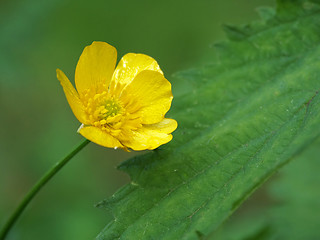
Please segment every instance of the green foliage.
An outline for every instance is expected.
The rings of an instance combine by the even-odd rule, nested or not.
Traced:
[[[263,20],[241,27],[225,26],[229,40],[215,46],[219,56],[214,63],[200,68],[176,74],[173,82],[184,88],[177,89],[173,106],[169,115],[177,120],[179,125],[172,142],[152,152],[132,159],[120,165],[119,169],[128,173],[132,181],[117,192],[109,199],[102,202],[98,206],[109,208],[113,212],[114,218],[99,235],[97,239],[201,239],[217,229],[238,207],[248,196],[276,171],[320,135],[320,63],[319,59],[320,51],[320,14],[318,5],[304,1],[278,1],[277,12],[265,8],[259,10]],[[264,235],[268,234],[267,228],[257,234]]]
[[[319,189],[320,177],[318,173],[320,168],[320,163],[319,159],[320,153],[320,137],[308,149],[298,156],[287,166],[286,166],[264,187],[262,192],[255,193],[253,197],[249,199],[233,217],[208,239],[220,240],[259,239],[257,240],[268,239],[280,240],[284,239],[297,240],[303,239],[306,240],[320,239],[319,222],[320,202],[320,193]],[[255,205],[254,210],[244,210],[250,206]]]
[[[285,168],[283,173],[279,182],[275,182],[271,185],[270,190],[277,204],[267,212],[269,217],[270,235],[274,239],[289,239],[293,240],[304,239],[320,239],[320,230],[319,232],[320,220],[320,193],[319,189],[320,177],[319,173],[320,165],[319,157],[320,155],[320,139],[313,144],[313,145],[286,168]]]

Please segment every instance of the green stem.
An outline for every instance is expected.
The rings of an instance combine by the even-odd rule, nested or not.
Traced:
[[[87,145],[90,141],[86,139],[62,160],[54,165],[32,188],[27,194],[16,209],[8,220],[3,228],[0,233],[0,240],[4,240],[7,234],[19,217],[28,204],[39,191],[57,172],[72,158],[82,149]]]

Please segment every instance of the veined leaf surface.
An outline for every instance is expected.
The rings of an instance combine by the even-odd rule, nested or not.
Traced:
[[[132,181],[114,194],[111,198],[99,204],[112,210],[114,218],[99,235],[97,239],[197,239],[207,235],[221,225],[250,194],[278,169],[309,144],[320,134],[320,7],[315,3],[304,1],[290,1],[280,0],[276,10],[265,8],[260,9],[262,20],[242,27],[225,26],[229,40],[216,45],[217,58],[213,56],[214,62],[202,67],[176,74],[171,83],[179,82],[185,89],[177,89],[172,109],[169,115],[178,121],[178,129],[173,133],[174,139],[168,144],[147,154],[126,161],[118,168],[130,174]]]

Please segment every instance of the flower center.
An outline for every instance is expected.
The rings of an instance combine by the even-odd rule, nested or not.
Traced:
[[[93,126],[100,127],[104,130],[110,130],[110,126],[111,128],[116,129],[120,127],[123,113],[124,113],[124,109],[120,101],[110,96],[106,91],[92,95],[91,95],[89,91],[83,95],[85,108],[89,120]]]
[[[103,118],[113,117],[119,114],[122,110],[122,108],[119,102],[114,100],[115,99],[107,99],[104,105],[104,109],[105,109],[103,114]]]

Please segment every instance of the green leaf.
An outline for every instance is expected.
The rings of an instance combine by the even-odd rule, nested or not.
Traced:
[[[273,17],[241,27],[228,29],[230,40],[216,45],[216,51],[219,55],[214,63],[200,68],[176,74],[172,85],[185,86],[178,90],[169,116],[178,120],[179,127],[174,134],[174,140],[156,150],[129,160],[118,167],[128,173],[133,180],[109,198],[98,205],[112,210],[115,220],[110,222],[99,235],[97,239],[201,239],[219,227],[252,192],[277,170],[320,135],[320,47],[320,9],[318,5],[302,1],[279,1],[277,11]]]
[[[320,139],[297,158],[294,162],[284,169],[280,181],[272,183],[270,190],[277,204],[267,212],[271,232],[270,235],[276,237],[273,239],[290,239],[295,240],[302,239],[307,240],[320,239],[320,230],[319,232],[320,220],[320,193],[319,189],[320,181],[320,173],[319,175],[320,163],[319,159],[320,153]]]
[[[251,199],[242,206],[221,228],[212,235],[209,239],[215,240],[264,239],[274,239],[307,240],[320,239],[319,223],[320,201],[320,193],[319,189],[320,179],[319,171],[320,167],[320,163],[319,159],[320,153],[320,137],[311,146],[286,166],[273,178],[264,186],[263,192],[258,192],[253,195]]]

